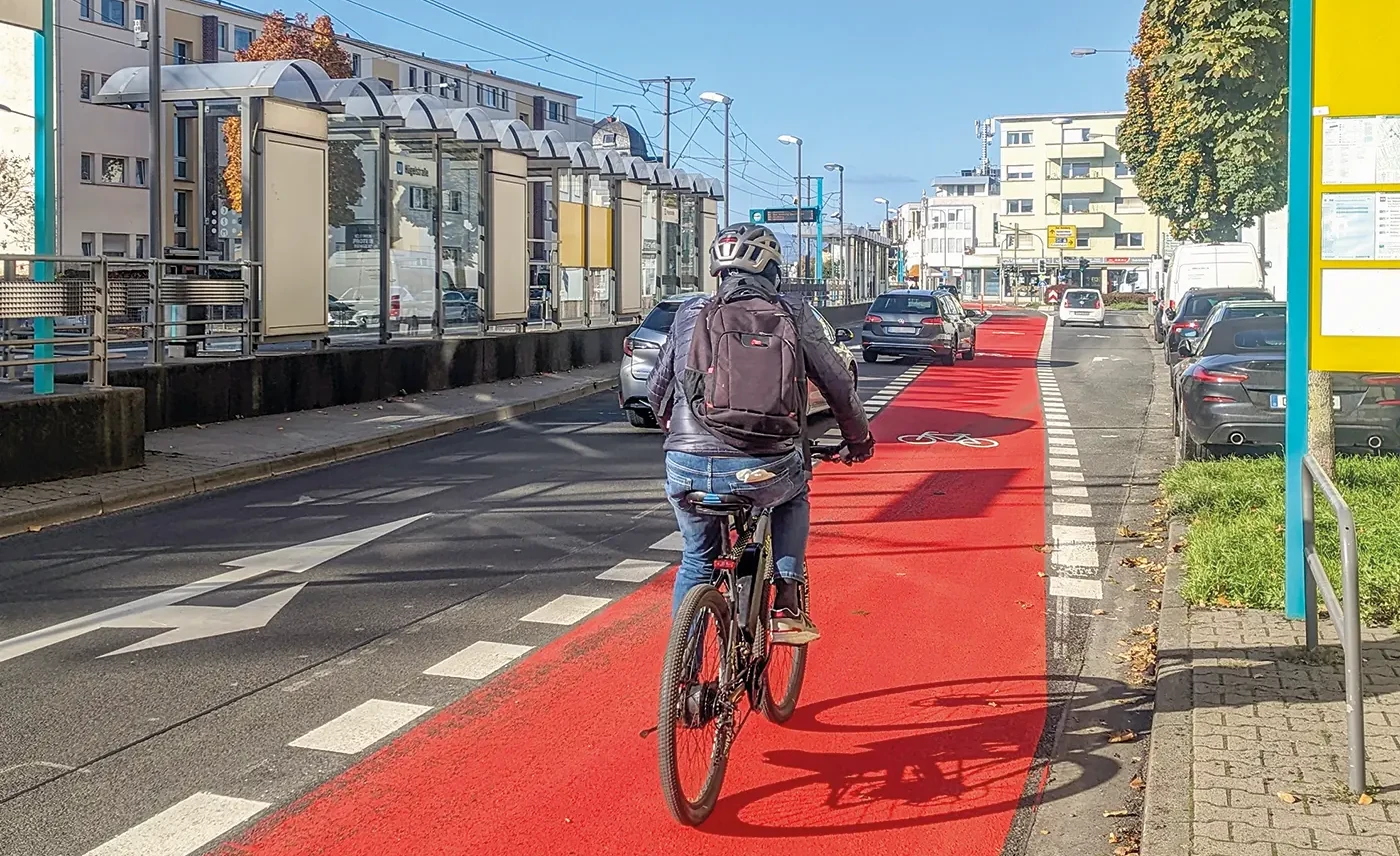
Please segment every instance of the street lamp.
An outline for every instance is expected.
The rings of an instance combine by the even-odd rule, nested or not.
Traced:
[[[1096,55],[1102,53],[1131,53],[1131,50],[1125,49],[1109,49],[1087,48],[1075,48],[1070,51],[1071,57],[1084,57]]]
[[[700,99],[713,104],[718,103],[723,105],[725,109],[724,140],[724,221],[726,228],[730,223],[730,109],[732,102],[732,98],[717,92],[706,91],[700,95]]]
[[[0,113],[7,113],[31,119],[36,119],[34,115],[18,110],[12,108],[4,103],[0,103]]]
[[[802,138],[785,134],[778,137],[779,142],[785,145],[795,145],[797,153],[797,167],[795,180],[796,192],[795,196],[797,213],[796,224],[797,258],[798,265],[797,272],[800,279],[803,271],[802,216],[803,212],[802,197]]]
[[[842,259],[842,277],[845,278],[849,275],[845,269],[849,267],[847,258],[848,254],[844,233],[844,165],[835,162],[825,164],[824,168],[828,171],[834,171],[838,173],[839,179],[839,190],[840,200],[838,208],[839,230],[839,243],[841,247]]]
[[[1072,119],[1064,117],[1052,119],[1052,124],[1059,127],[1059,182],[1057,200],[1059,211],[1058,219],[1059,225],[1064,226],[1064,174],[1065,170],[1064,155],[1064,126],[1071,124]],[[1056,284],[1063,275],[1064,259],[1063,247],[1059,247],[1059,262],[1056,271]]]

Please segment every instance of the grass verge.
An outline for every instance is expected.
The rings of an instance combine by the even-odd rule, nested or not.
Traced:
[[[1272,609],[1283,609],[1284,525],[1284,463],[1279,456],[1263,458],[1243,458],[1181,464],[1163,476],[1163,486],[1169,512],[1189,519],[1182,596],[1190,603]],[[1355,517],[1358,530],[1360,598],[1363,618],[1367,623],[1400,626],[1400,459],[1383,457],[1346,457],[1337,459],[1337,482]],[[1341,590],[1338,531],[1329,504],[1318,494],[1317,546],[1339,595]]]

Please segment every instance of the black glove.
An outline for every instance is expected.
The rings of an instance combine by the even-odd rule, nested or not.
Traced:
[[[851,464],[864,462],[873,457],[876,444],[872,434],[868,434],[862,441],[847,443],[847,450],[846,461]]]

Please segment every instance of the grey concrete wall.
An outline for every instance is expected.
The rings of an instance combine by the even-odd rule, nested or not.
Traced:
[[[400,394],[450,388],[618,361],[622,358],[622,342],[631,327],[608,327],[550,332],[533,332],[485,338],[393,342],[385,346],[344,347],[322,351],[272,353],[248,359],[193,361],[112,371],[111,385],[145,390],[145,429],[152,430],[373,401]]]
[[[142,390],[134,389],[89,390],[80,386],[60,385],[53,396],[7,396],[0,400],[0,486],[11,486],[132,468],[143,464],[145,423]]]

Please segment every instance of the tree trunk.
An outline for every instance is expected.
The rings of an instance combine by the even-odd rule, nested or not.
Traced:
[[[1335,440],[1332,377],[1326,372],[1310,371],[1308,381],[1309,403],[1308,448],[1329,478],[1335,474]]]

